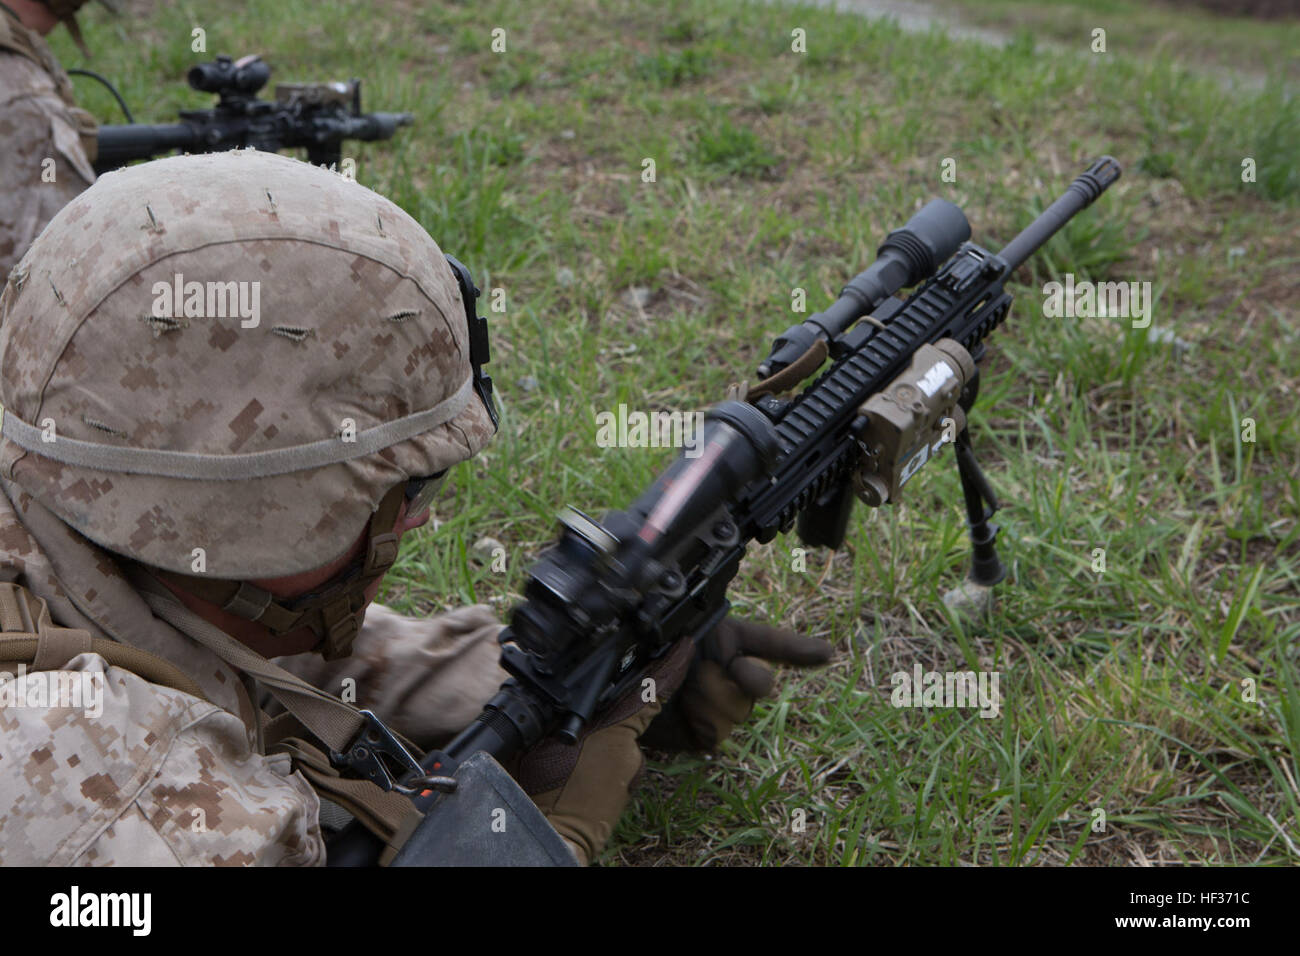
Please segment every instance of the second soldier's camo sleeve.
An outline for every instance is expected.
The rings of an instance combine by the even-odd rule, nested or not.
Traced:
[[[508,675],[499,666],[500,647],[496,638],[503,626],[489,606],[476,604],[427,618],[406,617],[382,605],[371,604],[349,658],[328,663],[314,653],[278,658],[276,662],[314,685],[379,715],[387,724],[425,750],[441,744],[471,722]]]
[[[53,81],[28,60],[10,53],[0,53],[0,140],[5,154],[0,162],[0,283],[55,214],[96,179],[78,134],[78,116],[56,95]]]
[[[149,683],[133,673],[107,665],[102,657],[88,652],[72,659],[61,671],[32,674],[0,683],[0,865],[323,865],[325,858],[317,797],[302,775],[291,771],[288,754],[267,758],[251,752],[245,727],[237,717],[186,693]],[[56,673],[61,682],[76,682],[75,706],[48,706],[16,688],[41,681]]]

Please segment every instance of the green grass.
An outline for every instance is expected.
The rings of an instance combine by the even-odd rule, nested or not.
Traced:
[[[991,620],[975,627],[949,617],[939,596],[961,580],[968,559],[957,478],[947,455],[911,483],[900,506],[856,513],[843,552],[809,551],[806,571],[794,570],[792,535],[752,549],[733,590],[739,612],[788,623],[837,643],[827,669],[784,673],[780,690],[715,757],[656,760],[604,858],[604,863],[1011,864],[1300,861],[1300,443],[1295,241],[1300,123],[1279,50],[1297,48],[1295,25],[1221,27],[1227,66],[1240,36],[1260,40],[1248,66],[1280,79],[1259,91],[1229,88],[1173,43],[1140,43],[1142,23],[1207,36],[1197,21],[1116,0],[1106,66],[1044,48],[1063,36],[1045,20],[995,56],[985,47],[820,10],[714,0],[445,4],[216,2],[208,27],[208,53],[262,51],[283,80],[364,76],[368,108],[412,110],[417,122],[390,143],[353,148],[360,178],[412,213],[489,288],[505,289],[507,312],[490,314],[503,429],[484,455],[460,467],[437,511],[441,527],[409,541],[386,598],[410,612],[492,600],[505,614],[565,502],[591,513],[628,504],[669,459],[665,451],[597,448],[595,414],[624,402],[642,409],[703,409],[751,372],[790,317],[791,288],[806,288],[810,309],[821,308],[925,198],[943,195],[965,208],[977,241],[996,249],[1044,207],[1093,156],[1109,152],[1125,163],[1125,177],[1016,276],[1017,306],[991,343],[971,430],[1002,503],[1000,548],[1011,571]],[[179,82],[192,61],[186,9],[160,5],[149,19],[115,23],[93,9],[84,18],[97,69],[118,80],[141,122],[162,122],[207,100]],[[1153,283],[1156,326],[1193,344],[1181,357],[1157,336],[1115,319],[1045,319],[1041,284],[1064,275]],[[925,669],[1000,671],[1002,714],[891,708],[890,675]],[[507,574],[474,560],[472,544],[488,533],[508,546]],[[109,98],[78,79],[81,97],[105,121],[119,121]],[[490,52],[490,30],[508,29],[508,53]],[[809,53],[790,52],[792,28],[807,30]],[[69,66],[81,60],[64,36],[55,49]],[[1240,181],[1245,156],[1257,160],[1257,182]],[[1256,420],[1256,442],[1240,441],[1242,417]],[[956,182],[940,180],[943,159],[956,159]],[[642,159],[655,159],[656,182],[641,181]],[[1106,571],[1091,570],[1095,548],[1106,549]],[[650,290],[641,307],[626,292],[633,285]]]
[[[735,177],[752,177],[770,173],[778,163],[778,158],[752,129],[734,125],[724,117],[715,124],[699,130],[694,141],[693,158],[701,165]]]

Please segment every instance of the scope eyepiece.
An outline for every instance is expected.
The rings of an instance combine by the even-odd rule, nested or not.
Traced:
[[[197,64],[188,71],[187,80],[190,86],[197,91],[224,95],[231,94],[254,94],[265,86],[270,76],[270,67],[254,53],[234,61],[229,55],[219,55],[214,62]]]

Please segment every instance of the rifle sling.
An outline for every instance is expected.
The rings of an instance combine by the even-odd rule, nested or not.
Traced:
[[[197,683],[169,661],[138,648],[107,639],[93,637],[86,630],[60,627],[53,624],[45,601],[19,585],[0,582],[0,667],[24,664],[37,671],[62,669],[70,660],[82,653],[96,653],[111,665],[135,673],[151,683],[169,687],[206,701],[206,697]]]
[[[829,353],[826,341],[818,338],[811,347],[793,363],[781,371],[756,384],[745,396],[745,400],[751,402],[767,394],[777,395],[790,389],[811,375],[822,365]]]
[[[315,687],[253,651],[182,605],[143,569],[135,568],[130,574],[153,613],[216,654],[228,664],[264,685],[288,712],[262,723],[266,715],[256,708],[257,732],[269,752],[287,752],[314,788],[353,814],[366,828],[390,845],[390,856],[397,851],[392,842],[413,830],[413,819],[422,816],[413,803],[398,793],[386,791],[369,780],[342,777],[319,748],[303,739],[308,733],[336,752],[346,752],[368,722],[357,708]],[[400,734],[390,731],[417,760],[422,751]]]

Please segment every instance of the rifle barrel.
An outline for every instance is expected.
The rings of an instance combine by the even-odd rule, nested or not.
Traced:
[[[1052,203],[1039,217],[1002,249],[999,255],[1008,265],[1008,275],[1021,265],[1074,215],[1089,205],[1120,177],[1122,170],[1117,160],[1109,156],[1103,156],[1095,162],[1068,187],[1065,193]]]
[[[95,163],[97,169],[104,170],[114,169],[136,159],[148,159],[160,153],[175,149],[193,151],[198,145],[198,130],[188,122],[156,125],[136,124],[100,126],[97,133],[98,151]]]

